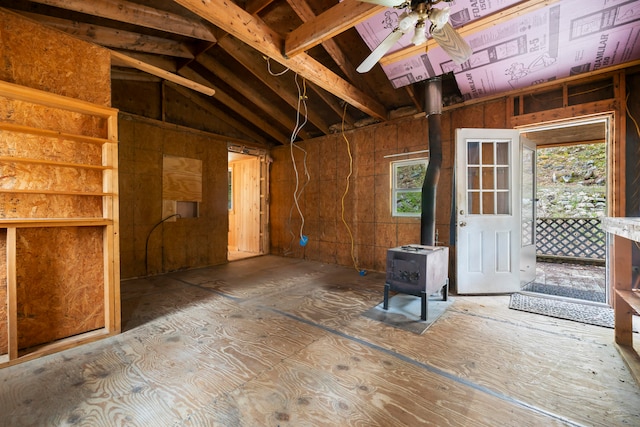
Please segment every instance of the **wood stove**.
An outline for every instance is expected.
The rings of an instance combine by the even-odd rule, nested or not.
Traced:
[[[394,291],[421,297],[421,320],[427,320],[428,308],[428,297],[440,291],[442,296],[442,300],[446,301],[448,297],[448,256],[449,248],[441,246],[431,246],[412,244],[389,249],[387,253],[386,274],[386,281],[384,289],[384,298],[383,309],[388,310],[389,291]]]

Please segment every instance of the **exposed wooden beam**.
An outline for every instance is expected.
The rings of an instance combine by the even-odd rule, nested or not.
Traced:
[[[244,117],[255,126],[271,136],[278,142],[284,145],[290,143],[290,137],[284,134],[261,116],[255,112],[246,105],[240,102],[219,88],[216,88],[216,94],[215,99],[239,115]],[[209,84],[204,77],[201,76],[194,70],[188,67],[181,69],[180,72],[183,76],[195,81],[200,81]]]
[[[213,115],[219,118],[229,125],[233,127],[240,132],[252,138],[256,141],[262,143],[260,144],[268,145],[267,141],[263,136],[258,134],[248,127],[222,111],[200,97],[196,94],[176,85],[170,85],[174,90],[201,108],[207,111]]]
[[[307,54],[301,54],[289,59],[282,56],[283,38],[268,27],[262,20],[248,13],[233,3],[226,0],[174,0],[174,1],[239,39],[250,46],[299,74],[303,77],[373,117],[383,120],[387,120],[387,113],[384,106],[377,101],[344,80]]]
[[[259,80],[267,86],[290,106],[295,109],[298,104],[298,94],[293,92],[290,87],[286,87],[282,79],[269,74],[266,62],[262,61],[255,57],[247,46],[233,37],[224,37],[219,41],[218,46],[225,50],[231,56],[239,62]],[[310,122],[324,133],[329,134],[330,132],[329,127],[322,117],[312,108],[308,113],[308,117]]]
[[[140,70],[177,84],[183,86],[210,96],[215,95],[215,90],[211,88],[192,81],[178,75],[171,73],[160,68],[128,56],[116,51],[111,50],[112,63],[115,60],[116,65],[120,65],[129,66]]]
[[[299,27],[288,34],[285,39],[284,56],[290,58],[303,52],[341,33],[346,30],[386,9],[386,7],[354,0],[344,0],[311,20],[309,20]]]
[[[33,2],[47,5],[122,22],[154,29],[212,42],[216,41],[213,31],[201,22],[195,21],[170,12],[157,9],[128,1],[120,0],[30,0]]]
[[[272,104],[270,100],[264,97],[259,93],[255,92],[252,87],[249,87],[244,80],[211,55],[204,55],[198,58],[198,62],[219,78],[257,106],[261,110],[268,114],[285,128],[294,129],[296,124],[293,116],[285,114],[278,108]],[[305,131],[301,131],[299,136],[303,139],[309,139],[308,135]]]
[[[193,58],[192,54],[184,44],[161,38],[124,31],[57,18],[49,17],[42,15],[23,12],[17,12],[47,26],[61,30],[78,38],[92,43],[112,48],[129,50],[187,58]]]
[[[246,4],[245,9],[248,13],[252,14],[256,14],[258,13],[271,4],[275,0],[248,0]]]
[[[331,57],[348,79],[361,90],[371,89],[367,87],[366,81],[360,74],[356,72],[355,67],[333,39],[323,41],[322,46]],[[311,20],[315,19],[316,15],[306,1],[294,0],[287,0],[287,2],[302,21],[306,23]],[[333,107],[339,103],[333,102],[332,107],[341,118],[344,112],[342,108],[339,108],[340,112]],[[350,114],[346,114],[345,122],[352,124],[355,122]],[[314,84],[312,88],[320,93]]]
[[[464,38],[490,27],[494,27],[505,22],[560,1],[561,0],[531,0],[522,2],[503,10],[469,23],[456,29],[457,32]],[[431,37],[426,43],[418,46],[411,45],[383,57],[379,62],[382,65],[387,65],[414,56],[418,55],[438,46],[438,45]]]

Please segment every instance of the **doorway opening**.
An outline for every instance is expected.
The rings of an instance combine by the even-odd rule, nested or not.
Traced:
[[[609,145],[611,116],[602,116],[594,118],[577,119],[566,122],[528,128],[522,131],[523,135],[536,143],[536,201],[535,205],[536,227],[536,276],[534,281],[523,285],[522,291],[557,298],[600,304],[607,304],[609,300],[606,270],[606,238],[601,226],[601,218],[607,215],[608,172],[607,167],[607,153]]]
[[[228,217],[229,221],[228,240],[228,260],[232,261],[262,255],[268,252],[268,242],[267,227],[268,221],[266,204],[268,196],[268,171],[267,156],[263,150],[234,145],[229,145],[228,150]]]

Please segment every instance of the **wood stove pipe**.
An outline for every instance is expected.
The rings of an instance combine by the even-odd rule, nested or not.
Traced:
[[[436,216],[436,190],[440,175],[442,160],[441,120],[442,110],[442,85],[441,78],[438,76],[427,80],[425,88],[425,93],[424,110],[427,116],[428,122],[429,161],[422,189],[422,195],[421,206],[422,210],[421,217],[421,245],[436,246],[435,226]]]

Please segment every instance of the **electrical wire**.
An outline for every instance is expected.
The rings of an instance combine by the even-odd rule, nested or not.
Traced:
[[[267,68],[270,75],[278,77],[283,75],[289,71],[290,69],[291,68],[286,68],[282,71],[278,73],[275,73],[271,70],[270,59],[269,57],[265,57],[265,58],[267,62]]]
[[[294,205],[301,218],[301,223],[299,232],[300,242],[302,246],[306,246],[307,238],[304,234],[305,217],[300,207],[299,200],[306,186],[310,181],[310,176],[307,165],[307,151],[295,143],[300,131],[308,121],[308,111],[306,101],[307,97],[306,92],[306,79],[303,79],[301,88],[298,78],[297,72],[295,76],[295,81],[298,92],[298,98],[296,114],[296,124],[292,132],[290,140],[290,154],[294,170],[296,181],[293,197],[295,202],[290,212],[289,225],[291,225],[291,217]],[[300,174],[295,159],[294,148],[304,152],[303,159],[304,172],[306,179],[304,185],[300,186]],[[301,123],[301,111],[302,107],[304,111],[304,118]],[[292,239],[296,239],[291,227],[290,232]]]
[[[628,116],[630,117],[634,124],[636,128],[636,133],[637,131],[638,136],[640,136],[640,127],[638,123],[629,110],[627,103],[630,93],[627,93],[627,95],[625,99],[625,110]]]
[[[350,179],[353,173],[353,157],[351,152],[350,143],[346,136],[344,127],[347,105],[348,105],[345,101],[343,112],[341,130],[342,136],[345,142],[349,159],[349,172],[346,179],[345,189],[341,199],[341,219],[347,230],[350,238],[351,246],[351,256],[355,269],[362,275],[364,275],[364,270],[359,269],[355,256],[355,245],[352,232],[348,224],[345,219],[345,199],[349,191],[350,183]]]
[[[148,276],[148,246],[150,237],[153,231],[160,225],[166,221],[171,218],[176,217],[181,218],[180,214],[176,213],[166,217],[154,225],[148,234],[146,239],[145,248],[145,276]]]

